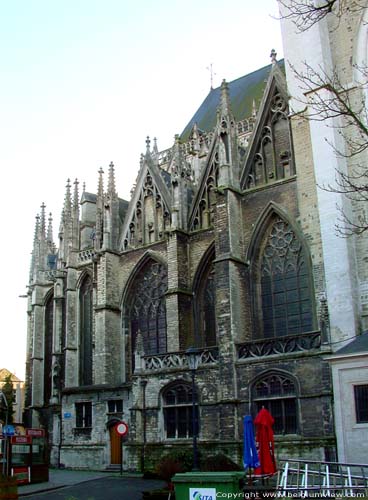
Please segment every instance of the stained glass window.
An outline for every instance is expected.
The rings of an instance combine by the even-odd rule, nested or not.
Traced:
[[[199,347],[210,346],[216,345],[216,331],[215,308],[215,270],[213,260],[207,266],[201,277],[199,287],[197,300],[195,304],[196,311],[195,318],[196,327],[199,331],[197,332]]]
[[[153,354],[166,352],[167,348],[166,327],[166,316],[165,295],[167,288],[167,271],[163,264],[150,260],[138,274],[135,280],[131,293],[130,315],[132,340],[132,349],[134,353],[138,330],[142,334],[143,346],[145,354]]]
[[[262,323],[264,337],[276,337],[301,333],[313,330],[313,320],[311,291],[308,268],[301,243],[288,223],[278,217],[274,221],[268,234],[262,254],[261,263],[261,300],[263,324]]]
[[[53,334],[54,303],[52,295],[48,300],[46,304],[45,311],[45,324],[44,355],[44,401],[46,405],[49,401],[51,396],[52,374],[52,356]]]
[[[92,291],[92,280],[88,275],[84,280],[80,289],[80,354],[79,358],[80,364],[80,385],[91,385],[93,381],[92,372],[93,343],[92,334],[92,314],[93,310]]]

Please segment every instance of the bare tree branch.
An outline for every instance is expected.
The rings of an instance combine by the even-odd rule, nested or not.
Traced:
[[[284,7],[284,12],[280,19],[289,19],[294,23],[298,31],[302,32],[306,31],[326,17],[326,16],[331,15],[335,17],[337,21],[348,11],[352,12],[367,8],[357,0],[353,1],[351,0],[279,0],[280,5]]]

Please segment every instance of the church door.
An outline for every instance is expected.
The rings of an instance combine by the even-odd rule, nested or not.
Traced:
[[[121,438],[118,434],[115,429],[115,426],[111,426],[109,430],[110,435],[110,439],[111,461],[111,465],[121,464],[122,462],[122,455]]]

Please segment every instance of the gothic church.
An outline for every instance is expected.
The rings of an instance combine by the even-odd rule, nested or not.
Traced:
[[[119,176],[111,162],[106,177],[100,170],[97,193],[79,192],[79,183],[67,184],[57,248],[53,241],[51,219],[48,225],[44,204],[37,216],[29,285],[27,381],[26,401],[28,425],[48,429],[51,464],[70,467],[100,469],[122,463],[125,471],[149,468],[164,452],[191,447],[193,432],[192,413],[193,395],[187,349],[195,347],[195,429],[201,456],[223,453],[240,463],[242,452],[242,418],[266,406],[274,417],[277,455],[328,460],[337,458],[333,411],[333,387],[327,355],[333,351],[333,344],[358,334],[364,321],[356,275],[350,270],[343,287],[338,287],[339,266],[352,266],[350,242],[336,238],[327,227],[332,217],[325,204],[335,205],[337,194],[317,192],[320,172],[334,172],[329,160],[320,168],[315,124],[308,123],[290,108],[290,95],[295,85],[290,69],[272,53],[271,64],[216,89],[212,89],[172,147],[164,152],[148,139],[130,202],[118,197]],[[284,26],[285,54],[297,49],[292,28]],[[127,423],[129,429],[121,447],[114,428],[120,420]],[[329,37],[341,36],[331,30]]]

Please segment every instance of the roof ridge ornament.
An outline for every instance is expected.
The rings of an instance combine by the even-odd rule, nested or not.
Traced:
[[[277,62],[277,51],[276,53],[275,49],[271,49],[271,51],[270,56],[272,65],[275,65]]]
[[[210,90],[213,90],[213,79],[216,74],[213,70],[213,63],[209,63],[211,64],[206,68],[209,72],[210,70],[210,81],[211,83]]]

